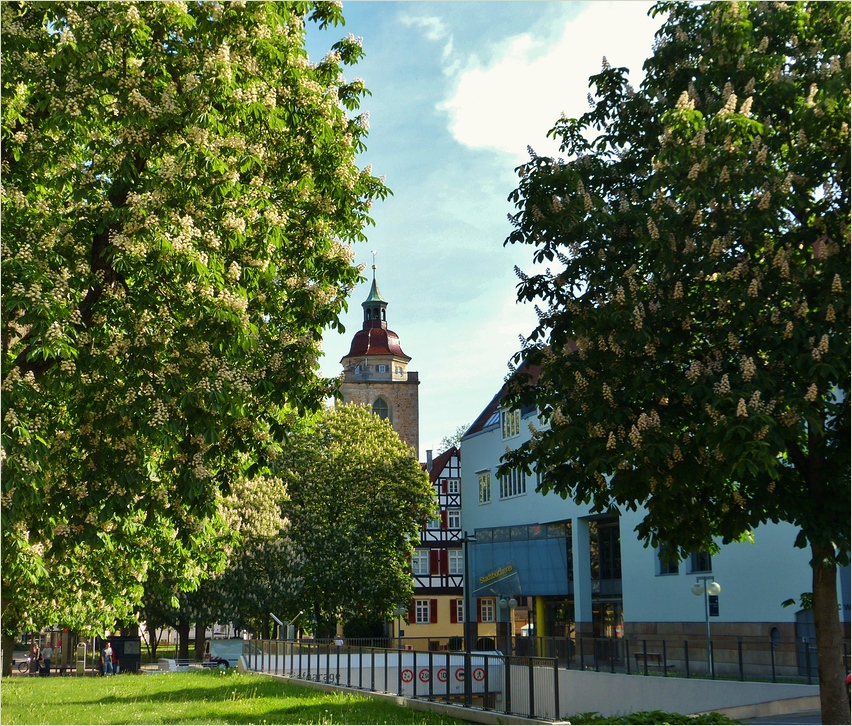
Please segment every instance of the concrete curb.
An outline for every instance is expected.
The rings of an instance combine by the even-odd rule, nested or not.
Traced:
[[[732,719],[737,720],[785,715],[800,712],[820,711],[820,699],[817,695],[759,703],[729,708],[715,709],[715,712],[720,713]]]

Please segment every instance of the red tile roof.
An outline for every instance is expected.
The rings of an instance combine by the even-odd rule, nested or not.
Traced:
[[[454,454],[461,456],[459,450],[454,446],[442,453],[432,461],[432,468],[430,472],[430,480],[432,484],[434,484],[449,461]]]
[[[402,351],[399,341],[399,336],[394,332],[387,329],[385,321],[372,320],[364,322],[362,330],[358,331],[353,338],[349,353],[343,358],[377,355],[393,355],[408,360],[412,359]]]

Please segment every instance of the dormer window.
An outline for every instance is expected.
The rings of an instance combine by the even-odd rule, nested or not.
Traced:
[[[502,432],[502,438],[507,439],[515,436],[520,433],[520,411],[516,409],[512,410],[505,410],[501,411]]]

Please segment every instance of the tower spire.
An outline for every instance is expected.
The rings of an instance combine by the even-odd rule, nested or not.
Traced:
[[[372,268],[373,274],[373,278],[370,291],[366,300],[361,304],[364,311],[364,328],[373,327],[386,327],[386,311],[387,303],[382,297],[377,286],[376,275],[376,257],[377,251],[372,251],[373,263]]]

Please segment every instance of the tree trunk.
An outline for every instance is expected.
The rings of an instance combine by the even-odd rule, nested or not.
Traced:
[[[178,653],[177,658],[182,659],[188,659],[189,634],[190,624],[187,622],[182,621],[177,624],[176,631],[178,635]]]
[[[196,622],[195,627],[195,659],[199,661],[204,660],[207,624],[202,622]]]
[[[13,651],[16,639],[13,635],[2,634],[2,649],[3,653],[2,664],[2,677],[12,676],[12,669]]]
[[[822,724],[850,724],[850,705],[847,699],[845,684],[846,671],[843,659],[843,643],[842,628],[838,612],[837,583],[837,569],[834,558],[835,553],[833,548],[812,544],[813,592],[813,610],[816,633]]]
[[[148,631],[148,637],[149,647],[151,662],[157,662],[157,650],[159,643],[159,632],[155,630],[154,632]]]
[[[70,655],[74,649],[71,642],[76,641],[76,634],[73,633],[66,628],[62,633],[62,645],[60,651],[60,674],[64,676],[69,666]]]

